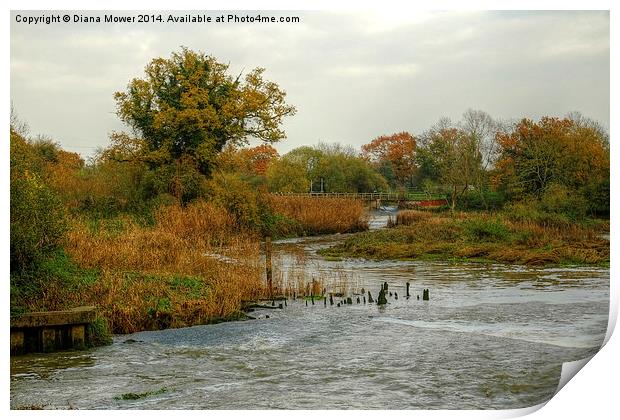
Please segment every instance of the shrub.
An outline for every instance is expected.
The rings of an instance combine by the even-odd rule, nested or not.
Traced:
[[[480,210],[497,210],[502,208],[506,199],[503,193],[501,192],[488,189],[482,189],[480,190],[470,190],[463,194],[458,203],[457,207],[461,209]]]
[[[574,190],[570,190],[565,186],[558,184],[552,184],[544,192],[538,205],[539,209],[545,212],[565,215],[572,220],[579,220],[584,218],[588,209],[588,202],[580,193]]]
[[[57,195],[44,183],[40,173],[41,163],[32,145],[18,134],[11,132],[10,210],[10,252],[11,272],[21,272],[31,270],[47,257],[55,252],[60,245],[66,229],[65,212]]]
[[[508,229],[500,220],[483,218],[473,218],[462,223],[467,233],[476,240],[489,240],[494,241],[505,240],[510,235],[510,231]]]

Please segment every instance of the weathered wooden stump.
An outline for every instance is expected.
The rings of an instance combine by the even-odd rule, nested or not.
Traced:
[[[357,304],[360,304],[360,299],[358,295],[357,300]]]
[[[372,292],[368,291],[368,303],[374,303],[374,301],[371,295],[371,293]]]
[[[350,305],[353,303],[352,299],[351,297],[347,297],[346,303]]]
[[[367,297],[363,296],[363,303],[366,304],[366,298]]]
[[[330,306],[333,306],[334,304],[333,294],[330,293]]]
[[[406,298],[409,298],[410,296],[410,284],[408,281],[406,284]]]
[[[379,293],[377,301],[378,306],[379,305],[383,305],[387,304],[386,294],[386,290],[382,288]]]
[[[423,292],[423,300],[429,300],[429,289],[424,289]]]
[[[386,282],[384,282],[383,288],[387,293],[388,289],[388,283]]]
[[[397,292],[394,292],[394,297],[397,301],[398,298],[398,296]]]

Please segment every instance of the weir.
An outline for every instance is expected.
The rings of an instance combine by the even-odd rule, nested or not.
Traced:
[[[26,313],[16,317],[11,317],[10,332],[10,356],[36,352],[50,352],[67,349],[84,349],[89,343],[88,325],[94,322],[96,308],[92,306],[84,306],[65,311],[35,312]]]

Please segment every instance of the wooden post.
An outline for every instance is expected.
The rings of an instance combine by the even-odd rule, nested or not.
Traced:
[[[386,290],[382,288],[378,295],[377,304],[379,305],[383,305],[387,304],[386,294]]]
[[[266,271],[266,275],[268,284],[269,296],[271,299],[273,296],[273,290],[272,267],[272,250],[271,237],[266,235],[265,240],[265,249]]]
[[[408,281],[406,284],[406,298],[409,298],[410,296],[410,284]]]
[[[424,289],[423,292],[423,300],[429,300],[429,289]]]

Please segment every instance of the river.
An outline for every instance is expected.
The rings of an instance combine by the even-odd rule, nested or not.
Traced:
[[[609,310],[609,268],[541,268],[488,264],[348,260],[324,261],[314,251],[342,240],[347,235],[332,235],[276,242],[273,248],[281,279],[302,275],[303,279],[320,279],[328,289],[341,288],[348,292],[371,291],[375,300],[382,282],[388,282],[391,295],[386,306],[364,303],[362,295],[353,295],[353,304],[333,305],[290,298],[283,310],[256,310],[253,320],[116,336],[112,345],[89,350],[11,357],[11,408],[38,406],[45,408],[111,409],[507,409],[531,406],[550,399],[558,384],[562,363],[587,357],[598,350],[605,336]],[[387,216],[387,212],[372,219],[371,228],[383,227]],[[141,399],[122,399],[126,393],[147,394]],[[430,301],[422,300],[422,289],[430,289]],[[411,299],[405,299],[407,281],[411,286]]]

